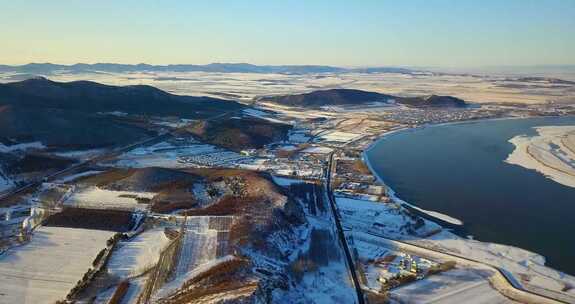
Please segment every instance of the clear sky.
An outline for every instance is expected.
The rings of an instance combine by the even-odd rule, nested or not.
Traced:
[[[32,62],[74,63],[79,62],[102,62],[162,64],[175,63],[245,62],[257,64],[324,64],[344,66],[442,66],[451,67],[552,64],[575,64],[575,0],[447,0],[393,1],[379,0],[275,1],[165,0],[161,1],[139,0],[100,0],[96,1],[70,0],[0,0],[0,64],[20,64]]]

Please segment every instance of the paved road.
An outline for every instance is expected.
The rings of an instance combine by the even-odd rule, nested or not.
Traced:
[[[327,194],[330,206],[336,226],[338,237],[344,249],[346,259],[354,286],[356,291],[359,304],[364,304],[365,302],[363,290],[359,281],[355,267],[355,262],[352,257],[351,252],[348,246],[342,226],[339,218],[339,214],[331,188],[331,178],[333,167],[333,157],[334,153],[332,152],[329,156],[329,160],[328,165],[326,169],[326,177],[325,181]]]

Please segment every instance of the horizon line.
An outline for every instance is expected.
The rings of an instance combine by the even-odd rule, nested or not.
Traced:
[[[18,64],[0,63],[0,66],[20,67],[30,65],[59,65],[64,66],[85,65],[107,64],[114,65],[119,65],[136,66],[140,65],[157,66],[170,66],[179,65],[202,66],[218,64],[223,65],[241,65],[264,66],[316,66],[323,67],[346,68],[350,69],[357,68],[442,68],[455,69],[478,68],[495,68],[518,67],[575,67],[575,63],[569,63],[559,64],[555,63],[527,64],[515,64],[493,65],[459,66],[435,65],[410,65],[406,64],[398,65],[387,65],[383,64],[373,65],[348,65],[326,64],[259,64],[247,62],[235,62],[231,61],[225,62],[193,63],[147,63],[143,62],[137,63],[107,62],[87,62],[65,63],[47,62],[31,62]]]

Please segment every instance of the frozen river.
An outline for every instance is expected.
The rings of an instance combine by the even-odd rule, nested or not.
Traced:
[[[514,245],[541,254],[547,258],[547,265],[575,275],[575,188],[566,186],[546,177],[539,172],[504,162],[515,147],[509,140],[518,135],[536,136],[534,127],[566,125],[575,125],[575,117],[540,118],[482,121],[460,124],[434,126],[393,134],[378,142],[367,154],[372,166],[381,178],[394,189],[399,197],[421,208],[443,213],[464,221],[464,232],[479,240]]]

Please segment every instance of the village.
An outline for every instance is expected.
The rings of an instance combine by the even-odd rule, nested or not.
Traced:
[[[186,120],[155,123],[163,135],[162,140],[149,143],[97,162],[88,169],[45,182],[34,192],[22,196],[18,203],[0,209],[0,231],[2,238],[0,274],[10,276],[17,273],[26,280],[48,270],[39,265],[20,271],[11,264],[18,247],[38,246],[47,256],[51,255],[47,242],[62,242],[57,238],[66,238],[67,245],[54,248],[54,255],[72,254],[90,242],[85,259],[70,259],[67,277],[45,277],[64,282],[49,286],[50,292],[42,288],[34,297],[49,297],[55,300],[90,296],[98,303],[110,303],[111,299],[126,297],[124,303],[147,303],[157,294],[168,294],[178,289],[177,281],[202,269],[223,263],[238,263],[227,246],[233,217],[183,216],[177,212],[177,207],[158,205],[159,197],[169,195],[153,188],[115,189],[100,186],[99,175],[120,170],[137,170],[149,168],[184,169],[236,169],[263,172],[277,178],[284,178],[320,185],[329,181],[336,206],[335,220],[340,221],[359,283],[367,299],[411,299],[404,290],[424,289],[427,285],[413,285],[417,281],[437,280],[442,287],[436,290],[437,295],[455,291],[465,295],[470,280],[488,286],[494,271],[486,271],[471,262],[445,255],[393,245],[394,241],[416,243],[446,233],[429,215],[407,208],[370,169],[364,153],[374,141],[386,134],[429,124],[501,117],[500,109],[493,111],[479,109],[426,111],[401,107],[386,110],[380,113],[371,108],[332,112],[321,109],[302,112],[261,105],[257,110],[243,112],[244,116],[292,125],[285,140],[266,145],[262,148],[234,151],[211,144],[181,132],[172,132],[193,121]],[[240,185],[205,183],[193,183],[190,192],[183,195],[181,206],[206,206],[226,192],[235,193]],[[92,210],[101,216],[115,219],[113,232],[103,230],[95,222],[91,228],[73,228],[76,216],[81,217],[82,210]],[[114,277],[117,288],[111,286],[101,293],[85,287],[105,266]],[[485,295],[492,299],[502,299],[502,292],[510,293],[508,286],[501,284],[493,288],[485,288]],[[83,231],[97,231],[90,240],[74,236]],[[176,264],[168,261],[176,254],[173,243],[181,247]],[[123,260],[119,257],[124,250],[134,257],[134,261]],[[458,280],[453,272],[463,272],[468,279]],[[158,272],[152,277],[139,277],[150,270]],[[21,256],[21,263],[29,263],[28,259],[36,256]],[[15,286],[3,283],[0,292]],[[186,202],[187,197],[194,197],[192,204]],[[95,180],[90,184],[82,182],[91,178]],[[171,273],[169,277],[163,277],[162,271]],[[163,288],[157,281],[168,282]],[[194,256],[192,260],[186,261],[186,256]],[[266,277],[272,275],[261,269]]]

